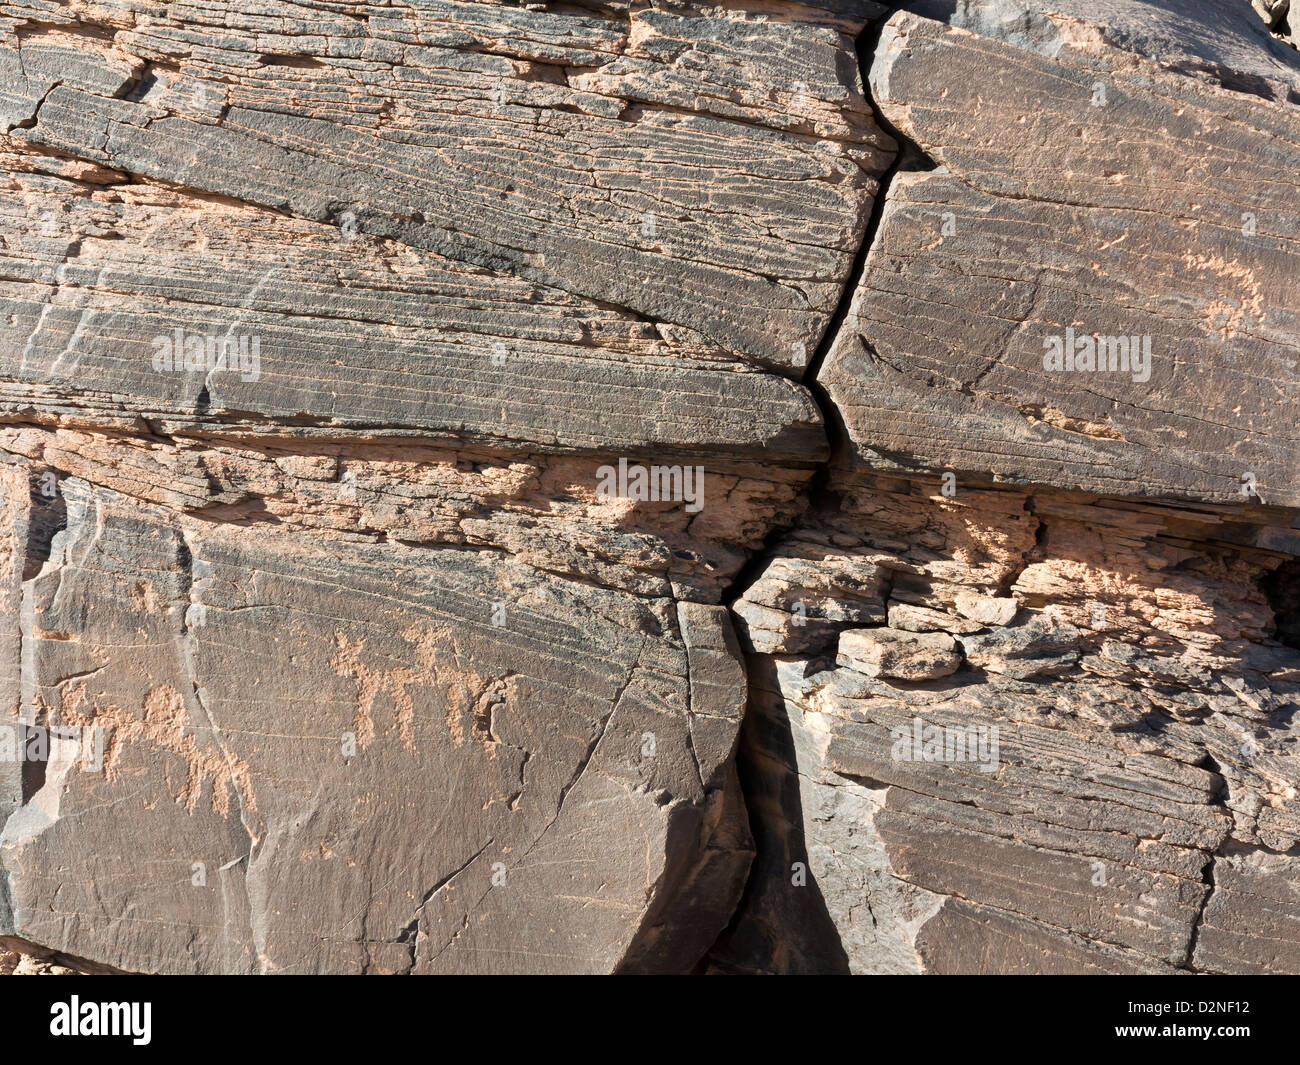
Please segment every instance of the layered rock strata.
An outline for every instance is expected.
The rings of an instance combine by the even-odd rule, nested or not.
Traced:
[[[1208,0],[1160,12],[1143,3],[918,2],[901,11],[851,0],[693,5],[459,3],[68,6],[20,1],[2,5],[0,320],[0,726],[15,753],[0,761],[0,941],[35,958],[10,967],[163,972],[1291,972],[1300,970],[1300,617],[1297,287],[1300,62],[1244,1]]]

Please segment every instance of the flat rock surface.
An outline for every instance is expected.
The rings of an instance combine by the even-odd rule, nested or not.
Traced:
[[[1295,191],[1287,191],[1300,169],[1300,116],[1295,107],[1204,84],[1118,50],[1063,51],[1054,57],[911,16],[898,15],[882,33],[870,77],[882,112],[942,169],[901,173],[892,181],[879,230],[851,307],[820,376],[862,456],[871,463],[946,467],[1007,481],[1113,493],[1222,501],[1257,499],[1290,507],[1300,502],[1295,418],[1277,417],[1300,403]],[[1002,91],[1012,69],[1018,90]]]
[[[702,850],[723,810],[722,783],[739,719],[744,682],[733,658],[730,673],[707,661],[727,649],[725,612],[633,597],[552,578],[485,553],[310,546],[276,534],[232,535],[220,526],[186,522],[71,478],[61,486],[67,519],[39,573],[24,585],[25,695],[42,720],[104,731],[103,772],[56,762],[0,837],[14,935],[133,971],[596,971],[615,967],[637,944],[638,929],[663,886],[666,861],[690,859],[667,845],[680,832]],[[136,902],[140,882],[122,866],[124,854],[156,884],[145,913]],[[525,944],[517,939],[521,912],[535,931]]]
[[[873,677],[891,677],[903,680],[929,680],[945,676],[955,671],[962,661],[953,637],[941,632],[920,634],[886,628],[848,630],[841,634],[838,647],[837,662],[843,666],[861,671]]]

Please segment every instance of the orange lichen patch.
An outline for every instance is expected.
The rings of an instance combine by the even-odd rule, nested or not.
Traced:
[[[84,683],[67,684],[62,691],[60,715],[65,723],[83,728],[100,727],[105,731],[105,776],[111,783],[115,778],[125,745],[136,740],[147,741],[181,758],[186,766],[186,778],[175,800],[184,802],[188,812],[193,813],[206,781],[212,780],[211,809],[224,818],[230,815],[230,788],[237,788],[249,810],[257,810],[248,764],[228,751],[212,747],[200,748],[195,739],[183,699],[177,689],[161,684],[147,692],[143,702],[143,717],[138,717],[115,705],[94,708],[87,696]]]

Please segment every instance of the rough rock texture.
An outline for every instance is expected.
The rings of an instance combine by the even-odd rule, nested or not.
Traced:
[[[674,972],[1300,972],[1300,247],[1300,62],[1273,7],[1261,19],[1246,1],[919,0],[900,12],[863,0],[542,3],[56,3],[15,0],[0,13],[0,970],[197,973]]]
[[[1300,109],[1204,85],[1137,57],[1103,50],[1064,51],[1052,58],[926,20],[891,21],[877,47],[871,81],[883,113],[943,169],[902,174],[894,180],[867,265],[821,378],[859,446],[884,458],[992,472],[1004,480],[1077,486],[1090,491],[1224,501],[1242,498],[1243,474],[1258,499],[1287,506],[1300,505],[1300,458],[1293,430],[1276,412],[1295,409],[1300,359],[1297,254]],[[1046,369],[1044,341],[1078,335],[1125,342],[1095,354],[1096,368]],[[1014,62],[1018,89],[1012,97],[996,91]]]
[[[765,884],[752,889],[712,958],[720,971],[1021,972],[1294,972],[1300,899],[1298,815],[1300,644],[1286,626],[1296,572],[1297,412],[1294,194],[1273,195],[1297,173],[1294,161],[1275,167],[1297,138],[1295,106],[1190,76],[1166,58],[1112,46],[1113,31],[1053,16],[1061,40],[1050,50],[977,18],[972,3],[949,25],[904,14],[889,19],[876,43],[870,81],[883,117],[913,144],[914,160],[894,177],[849,307],[819,375],[847,437],[813,510],[774,550],[765,572],[817,574],[802,584],[759,579],[744,591],[736,613],[764,620],[751,648],[751,709],[745,741]],[[1052,370],[1042,340],[1070,328],[1079,335],[1152,335],[1151,374]],[[956,672],[929,680],[880,669],[881,654],[922,633],[946,634],[963,658]],[[824,588],[841,574],[872,578],[870,599],[856,608],[886,618],[876,631],[823,607]],[[792,902],[802,865],[816,891],[817,925]]]
[[[691,967],[730,917],[753,852],[732,758],[747,684],[722,595],[752,550],[797,515],[827,443],[813,396],[796,382],[839,302],[894,144],[871,117],[853,45],[873,7],[776,6],[769,11],[531,10],[493,4],[200,6],[193,8],[4,5],[4,228],[0,330],[6,614],[0,682],[18,746],[57,727],[103,737],[102,772],[72,754],[5,762],[0,926],[17,938],[131,971],[604,971]],[[602,466],[642,457],[700,475],[690,499],[599,492]]]
[[[33,955],[4,950],[0,950],[0,975],[73,975],[76,971],[67,967],[41,959]]]
[[[1294,47],[1297,45],[1297,36],[1291,22],[1292,13],[1290,0],[1252,0],[1252,6],[1265,22],[1273,34],[1280,39],[1289,43]]]

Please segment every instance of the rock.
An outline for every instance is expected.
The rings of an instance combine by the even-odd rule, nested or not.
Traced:
[[[1296,928],[1297,914],[1296,901],[1300,886],[1300,870],[1296,856],[1239,846],[1230,847],[1215,859],[1209,873],[1216,890],[1206,906],[1193,960],[1197,967],[1210,972],[1293,973],[1300,967],[1296,952],[1300,942],[1300,933]]]
[[[952,637],[942,632],[914,633],[884,628],[847,630],[840,635],[836,662],[874,677],[886,677],[911,681],[936,679],[953,673],[961,663],[961,656]]]
[[[929,608],[898,602],[891,602],[888,607],[888,624],[890,628],[912,632],[930,632],[943,631],[951,633],[967,633],[980,631],[984,623],[956,617],[950,614]]]
[[[25,953],[5,950],[0,946],[0,975],[76,975],[76,970]]]
[[[145,972],[678,972],[694,967],[732,915],[754,852],[734,757],[747,691],[741,652],[722,598],[753,552],[798,514],[828,446],[820,409],[801,377],[834,315],[895,144],[875,123],[854,41],[881,6],[834,2],[712,14],[595,4],[552,12],[476,2],[368,15],[282,4],[211,19],[139,8],[45,11],[17,3],[4,11],[0,212],[0,454],[0,716],[11,751],[41,737],[49,757],[0,761],[0,935],[97,965]],[[828,607],[837,624],[884,620],[878,582],[861,566],[862,608]]]
[[[112,171],[180,184],[206,198],[247,205],[232,212],[254,226],[260,217],[294,216],[291,227],[340,252],[345,262],[389,248],[421,262],[392,300],[470,342],[436,354],[422,375],[412,350],[392,350],[399,331],[356,328],[346,306],[330,308],[343,342],[359,348],[355,368],[382,369],[386,363],[417,375],[411,387],[441,397],[454,385],[421,389],[421,376],[478,379],[482,402],[509,394],[509,378],[555,378],[558,394],[580,392],[581,367],[600,373],[600,344],[560,353],[526,324],[528,312],[516,309],[503,333],[495,332],[491,289],[477,308],[472,292],[499,274],[563,300],[563,292],[579,296],[568,316],[601,315],[659,324],[705,353],[802,366],[810,358],[847,276],[878,178],[895,145],[874,126],[854,61],[852,39],[835,20],[810,12],[748,24],[652,10],[615,18],[478,4],[441,6],[438,28],[429,13],[390,13],[373,25],[350,18],[344,11],[319,10],[308,35],[293,32],[296,8],[279,2],[264,15],[230,11],[219,30],[152,16],[136,29],[130,12],[59,16],[0,52],[0,68],[11,74],[5,101],[11,137],[24,151],[68,154]],[[290,307],[321,315],[312,259],[286,264],[248,254],[233,274],[190,267],[179,280],[201,302],[247,309],[245,331],[265,330],[267,375],[285,387],[317,367],[342,403],[326,387],[310,392],[312,415],[388,416],[366,375],[333,373],[300,330],[320,327],[281,317]],[[92,299],[76,262],[24,365],[29,379],[42,379],[66,364],[54,364],[81,307]],[[202,396],[200,379],[166,380],[132,373],[107,350],[92,347],[102,330],[87,330],[85,355],[105,372],[128,372],[119,389],[182,410]],[[200,327],[146,301],[119,323],[126,352],[149,352],[149,337],[170,325]],[[445,310],[419,300],[420,273],[450,269]],[[176,296],[122,256],[123,283],[158,300]],[[474,355],[473,333],[499,336],[507,348],[506,369]],[[222,380],[209,408],[249,404],[248,382]],[[218,257],[240,238],[216,234],[204,257]],[[27,340],[35,325],[25,313],[12,325]],[[105,48],[85,30],[100,28],[113,42]],[[267,32],[265,19],[284,20],[281,32]],[[88,244],[73,255],[94,264]]]
[[[889,581],[889,559],[881,555],[863,557],[810,545],[798,545],[789,555],[773,559],[731,607],[746,648],[759,653],[802,653],[833,645],[835,635],[850,625],[880,624],[886,619],[883,592]]]
[[[549,576],[489,553],[333,543],[193,521],[68,477],[59,485],[68,515],[43,568],[23,589],[32,605],[24,683],[45,715],[88,736],[102,729],[102,757],[51,763],[44,780],[3,827],[0,854],[9,878],[8,934],[127,970],[343,972],[583,970],[674,964],[685,936],[702,952],[726,919],[750,858],[743,819],[736,825],[737,791],[726,787],[745,689],[722,608],[637,597]],[[111,872],[125,852],[156,875],[152,922],[128,934],[114,920],[90,917],[128,910],[137,885]],[[660,898],[699,876],[713,883],[679,923],[661,929]],[[608,899],[595,922],[584,906],[563,917],[568,895]],[[523,953],[516,952],[518,919],[536,928]],[[53,917],[50,891],[84,921]],[[310,903],[313,931],[305,929],[296,915]],[[138,649],[128,658],[110,650],[132,640]],[[455,781],[450,792],[427,781]]]
[[[416,7],[10,3],[0,10],[0,973],[1275,973],[1300,971],[1300,484],[1299,59],[1284,4],[1267,0],[914,0],[899,11],[867,0],[740,1],[720,6],[426,0]]]
[[[1259,168],[1233,162],[1266,158],[1300,140],[1300,114],[1293,105],[1205,84],[1075,31],[1088,46],[1047,55],[901,13],[888,21],[870,75],[883,114],[940,167],[903,172],[891,183],[879,230],[845,322],[819,375],[862,459],[880,467],[949,468],[963,481],[987,479],[1129,496],[1162,496],[1215,502],[1258,501],[1293,507],[1300,503],[1293,439],[1273,437],[1276,411],[1295,406],[1300,312],[1292,238],[1300,219]],[[1299,155],[1275,160],[1284,183],[1300,172]],[[924,332],[914,326],[917,301],[929,308]],[[1017,71],[1017,92],[1003,92],[1008,64]]]
[[[963,636],[961,643],[964,654],[972,666],[1019,680],[1061,672],[1078,661],[1081,631],[1066,623],[1059,624],[1037,616],[1021,626],[1010,628],[998,628],[987,634]]]
[[[1073,51],[1087,53],[1130,52],[1145,56],[1181,73],[1219,83],[1230,88],[1285,102],[1289,89],[1300,88],[1300,57],[1269,36],[1244,3],[1233,0],[1182,0],[1176,5],[1156,5],[1137,0],[946,0],[913,0],[901,6],[916,14],[1054,57]],[[1277,5],[1278,0],[1249,0],[1258,9],[1263,4]]]
[[[855,661],[751,656],[751,671],[771,678],[753,691],[751,709],[764,726],[745,733],[742,759],[788,781],[761,809],[755,870],[775,870],[805,860],[817,889],[816,914],[787,915],[790,892],[778,881],[751,895],[716,951],[720,966],[748,972],[735,959],[742,944],[771,969],[812,964],[773,947],[795,934],[788,921],[820,929],[812,943],[838,942],[854,972],[1062,972],[1279,971],[1289,964],[1262,945],[1272,934],[1289,943],[1289,925],[1253,938],[1231,908],[1258,905],[1218,894],[1230,881],[1224,854],[1289,851],[1300,839],[1295,799],[1270,781],[1293,778],[1297,650],[1273,645],[1257,574],[1279,564],[1279,555],[1238,551],[1221,533],[1262,516],[1250,507],[1183,510],[1034,490],[1021,501],[1039,522],[1010,578],[1011,597],[995,595],[1003,580],[995,571],[980,595],[1020,602],[1017,623],[955,638],[974,670],[913,687],[870,678]],[[821,536],[858,531],[861,551],[899,542],[901,514],[913,514],[911,592],[936,614],[952,601],[947,561],[972,542],[993,543],[1011,506],[972,502],[956,509],[889,476],[840,474],[841,511],[817,516]],[[868,501],[888,522],[865,524],[855,500]],[[1196,577],[1171,572],[1174,558],[1196,558]],[[1207,935],[1201,909],[1222,916],[1222,933]],[[1258,891],[1282,899],[1286,891],[1271,880]],[[816,955],[830,972],[834,954],[823,944]],[[989,869],[1016,870],[1008,879]]]
[[[1016,598],[984,596],[976,593],[962,592],[955,597],[954,604],[958,612],[964,617],[985,626],[1001,626],[1010,624],[1018,611],[1019,605]]]
[[[1291,10],[1290,0],[1252,0],[1252,6],[1264,21],[1273,35],[1293,47],[1297,47],[1297,37],[1290,24],[1289,17]]]

